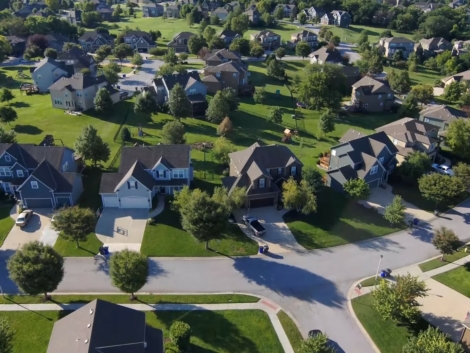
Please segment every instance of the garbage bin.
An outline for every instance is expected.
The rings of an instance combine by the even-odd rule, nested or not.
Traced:
[[[261,245],[259,248],[259,253],[263,253],[264,249],[263,245],[262,247]]]
[[[104,254],[102,255],[109,255],[109,247],[107,246],[102,248],[104,249],[103,250]]]
[[[419,219],[418,218],[414,218],[413,221],[414,225],[418,225],[419,221]]]

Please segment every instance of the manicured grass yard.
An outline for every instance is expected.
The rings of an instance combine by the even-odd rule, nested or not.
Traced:
[[[417,72],[409,72],[410,77],[412,86],[421,84],[425,84],[430,85],[434,87],[436,79],[442,79],[442,75],[439,72],[427,69],[427,68],[419,64]],[[384,70],[387,74],[394,70],[397,74],[402,70],[398,68],[391,66],[384,66]]]
[[[470,255],[470,253],[466,253],[462,247],[461,249],[450,255],[445,255],[444,260],[443,260],[439,257],[423,263],[419,265],[420,269],[424,272],[426,272],[446,265],[458,260],[462,258]]]
[[[366,294],[366,295],[353,299],[352,304],[353,309],[357,317],[372,339],[379,349],[381,353],[397,353],[402,351],[402,348],[410,336],[418,334],[421,330],[426,330],[429,325],[426,321],[422,320],[415,325],[410,325],[396,324],[389,320],[384,321],[378,313],[373,307],[373,299],[371,294]]]
[[[303,338],[298,328],[291,318],[284,312],[284,311],[280,310],[277,315],[286,334],[295,352],[299,351]]]
[[[165,340],[169,339],[169,328],[174,321],[179,320],[186,322],[191,326],[192,333],[191,340],[192,345],[191,351],[197,353],[209,352],[214,353],[279,353],[284,352],[266,313],[256,310],[248,310],[246,311],[193,311],[189,312],[179,311],[168,311],[146,312],[146,320],[149,325],[164,330]],[[42,312],[3,312],[2,317],[9,321],[16,333],[13,342],[13,353],[44,353],[47,347],[54,322],[68,314],[63,311],[46,311]]]
[[[466,264],[455,269],[432,277],[434,279],[462,294],[470,298],[470,283],[469,279],[470,271],[470,263],[467,262]]]
[[[5,239],[16,222],[10,217],[10,212],[11,208],[15,205],[9,204],[5,204],[7,205],[1,205],[0,208],[0,247],[2,246]]]
[[[338,35],[342,41],[350,43],[356,43],[360,35],[363,30],[367,30],[369,42],[372,44],[378,43],[380,38],[380,33],[387,30],[383,28],[379,28],[368,26],[357,25],[353,24],[348,28],[343,28],[332,26],[328,27],[333,33],[334,35]],[[392,31],[393,37],[403,37],[412,39],[413,34],[403,33]]]
[[[371,209],[367,209],[355,202],[347,199],[342,195],[329,188],[325,188],[318,196],[317,201],[317,212],[310,215],[300,215],[293,211],[286,214],[284,219],[298,242],[307,249],[323,248],[340,245],[385,235],[395,232],[403,228],[399,226],[391,227],[389,223],[384,220],[383,216]]]
[[[192,256],[196,257],[203,256],[235,256],[252,255],[256,254],[258,248],[257,244],[245,235],[237,225],[230,224],[226,233],[221,235],[220,239],[210,241],[209,246],[212,250],[205,250],[205,242],[198,242],[188,233],[181,229],[180,219],[178,214],[170,210],[166,204],[164,211],[156,218],[156,225],[147,225],[144,235],[141,252],[149,256]]]
[[[375,275],[374,277],[369,278],[364,280],[361,282],[360,283],[362,286],[363,287],[376,286],[374,285],[378,284],[381,279],[381,277],[378,277],[376,281]]]

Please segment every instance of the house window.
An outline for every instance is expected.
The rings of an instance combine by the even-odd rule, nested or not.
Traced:
[[[383,106],[383,102],[380,102],[380,106]]]
[[[388,95],[388,98],[392,98],[393,96],[390,92]]]
[[[220,73],[218,71],[216,74],[216,77],[220,77]]]
[[[237,73],[233,73],[233,77],[237,77]]]
[[[31,188],[34,189],[38,189],[38,182],[36,181],[31,181]]]
[[[382,95],[379,95],[378,98],[379,100],[382,99]]]
[[[196,94],[196,89],[189,89],[189,93],[190,95],[195,94]]]
[[[424,118],[424,122],[429,123],[430,121],[430,119],[428,118]]]
[[[294,176],[296,175],[296,167],[294,166],[295,167],[291,167],[291,175]]]
[[[282,174],[282,168],[278,168],[277,171],[278,174]]]
[[[260,179],[259,180],[259,188],[264,188],[265,186],[265,180],[266,179],[262,178]]]
[[[24,177],[24,175],[23,170],[17,170],[17,177]]]
[[[380,163],[383,163],[384,161],[384,157],[380,157],[379,160]]]
[[[11,161],[11,157],[9,155],[5,155],[5,160],[6,162],[10,162]]]
[[[370,175],[376,174],[378,170],[378,166],[376,165],[377,166],[373,166],[371,169]]]
[[[130,181],[132,182],[128,182],[129,188],[130,189],[137,189],[137,181]]]
[[[184,170],[174,170],[173,173],[173,178],[184,178]]]
[[[76,93],[77,97],[81,97],[82,96],[82,92],[81,91],[77,91]]]

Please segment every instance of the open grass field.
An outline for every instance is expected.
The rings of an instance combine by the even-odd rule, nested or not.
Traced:
[[[441,260],[441,257],[433,259],[429,261],[419,264],[420,269],[424,272],[430,271],[441,267],[454,262],[462,258],[470,255],[470,254],[464,251],[465,247],[462,248],[450,255],[445,255],[444,260]]]
[[[468,280],[470,273],[470,263],[467,262],[466,264],[455,269],[447,272],[442,273],[433,277],[437,281],[470,298],[470,281]]]
[[[275,333],[267,314],[257,310],[249,310],[245,311],[192,311],[188,312],[180,311],[170,311],[146,312],[146,320],[148,325],[164,330],[165,341],[169,339],[169,328],[174,321],[181,320],[191,325],[191,352],[198,353],[282,353],[283,349]],[[46,311],[44,312],[3,312],[2,317],[8,321],[16,332],[14,336],[12,353],[46,353],[50,335],[55,322],[69,313],[64,311]]]
[[[348,28],[342,28],[338,27],[330,26],[330,28],[334,35],[340,36],[342,42],[352,43],[356,43],[362,31],[366,30],[368,34],[368,39],[371,44],[378,43],[380,38],[380,33],[386,30],[385,28],[372,27],[370,26],[357,25],[353,24]],[[392,31],[393,37],[403,37],[408,38],[412,40],[413,34],[397,32],[398,31]]]
[[[435,85],[435,81],[442,78],[442,75],[435,71],[426,68],[420,65],[416,72],[409,72],[410,77],[412,86],[423,84],[430,85],[434,87]],[[388,75],[393,69],[397,73],[403,70],[392,66],[384,66],[384,70]]]
[[[10,217],[10,211],[13,206],[12,204],[7,204],[5,205],[1,205],[0,208],[0,247],[2,246],[5,239],[16,222]]]

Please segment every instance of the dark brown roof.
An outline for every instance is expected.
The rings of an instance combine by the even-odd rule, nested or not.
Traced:
[[[387,94],[393,94],[393,92],[389,86],[388,81],[375,79],[369,76],[365,76],[351,86],[357,90],[360,89],[364,95]]]
[[[467,118],[467,115],[462,111],[451,107],[446,105],[432,105],[420,111],[420,116],[436,119],[449,122],[453,121],[460,118]]]
[[[337,48],[333,48],[325,46],[324,46],[308,55],[311,58],[315,57],[318,61],[334,63],[342,62],[343,58],[341,53]]]

